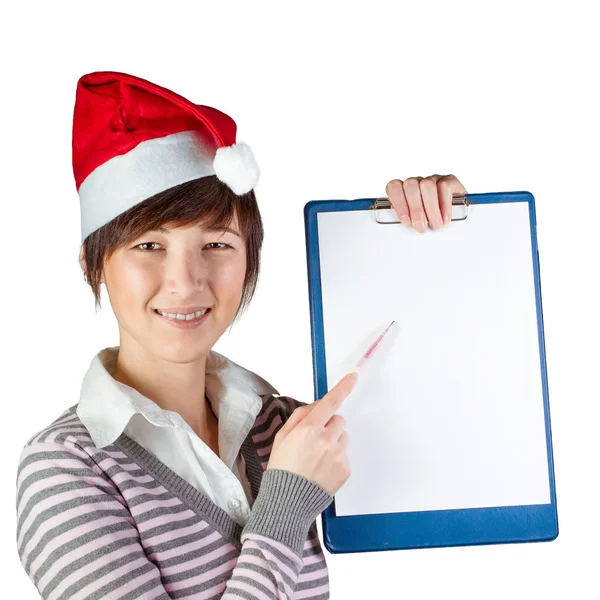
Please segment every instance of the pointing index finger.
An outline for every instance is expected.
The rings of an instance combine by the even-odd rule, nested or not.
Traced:
[[[358,371],[353,371],[346,375],[330,390],[320,400],[305,420],[312,424],[324,426],[337,411],[353,389],[358,379]]]

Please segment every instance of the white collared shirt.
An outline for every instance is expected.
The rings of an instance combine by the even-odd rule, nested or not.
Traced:
[[[262,406],[261,394],[278,394],[276,389],[258,375],[238,365],[213,350],[207,355],[205,384],[207,397],[218,420],[218,438],[220,457],[198,436],[177,412],[163,409],[135,389],[112,378],[120,346],[104,348],[94,357],[82,381],[80,398],[76,412],[88,430],[96,446],[103,447],[114,442],[124,432],[197,489],[204,493],[242,526],[247,522],[253,501],[241,448]]]

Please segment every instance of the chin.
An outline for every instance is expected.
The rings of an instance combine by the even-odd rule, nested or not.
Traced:
[[[189,331],[173,331],[150,337],[146,336],[146,346],[152,354],[164,360],[174,363],[183,364],[196,362],[208,354],[220,336],[216,336],[214,331],[206,332],[202,334],[198,332],[193,333]]]
[[[227,328],[229,321],[224,327],[220,319],[215,319],[215,315],[210,315],[209,321],[201,325],[199,329],[177,329],[170,326],[165,327],[161,322],[161,327],[155,329],[155,323],[148,328],[144,328],[143,334],[139,337],[134,335],[149,352],[155,356],[172,363],[183,364],[196,362],[208,354]]]
[[[213,344],[210,344],[205,341],[201,343],[191,344],[189,340],[179,340],[170,342],[165,340],[163,343],[156,343],[152,353],[167,361],[174,363],[181,364],[193,363],[199,360],[209,353]]]

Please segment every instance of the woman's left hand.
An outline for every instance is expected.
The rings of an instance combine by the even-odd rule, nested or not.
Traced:
[[[418,232],[423,233],[427,230],[428,222],[435,231],[440,230],[445,225],[450,223],[452,216],[452,195],[465,195],[468,191],[453,174],[443,176],[435,174],[427,177],[411,177],[405,180],[393,179],[386,186],[386,193],[401,222],[408,227],[414,227]]]

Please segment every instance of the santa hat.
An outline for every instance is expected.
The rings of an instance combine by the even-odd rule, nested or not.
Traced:
[[[259,170],[250,147],[242,142],[236,143],[236,123],[230,116],[210,106],[198,105],[167,89],[138,77],[118,72],[93,72],[83,76],[78,80],[74,110],[72,147],[74,176],[80,200],[82,241],[91,233],[130,208],[153,195],[190,180],[215,175],[235,193],[241,195],[255,188],[259,175]]]

